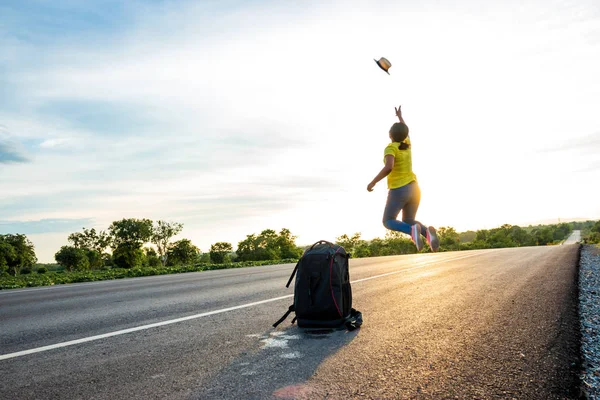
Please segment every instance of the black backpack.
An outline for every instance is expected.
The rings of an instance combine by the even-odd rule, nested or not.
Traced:
[[[285,320],[291,312],[295,312],[296,316],[292,322],[297,321],[300,328],[338,328],[344,326],[350,330],[354,330],[362,324],[362,314],[356,310],[352,308],[352,295],[349,274],[348,261],[350,256],[343,247],[327,241],[319,241],[306,250],[296,265],[286,286],[288,288],[295,274],[294,302],[282,318],[272,325],[276,327]]]

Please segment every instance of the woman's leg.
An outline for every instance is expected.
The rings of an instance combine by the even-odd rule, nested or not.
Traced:
[[[382,221],[384,226],[388,229],[405,233],[410,235],[411,230],[411,226],[405,222],[396,220],[398,215],[410,198],[410,184],[399,188],[389,190],[386,205],[385,207]]]
[[[421,233],[423,236],[427,236],[426,226],[416,220],[416,215],[418,208],[420,204],[421,193],[420,188],[416,181],[405,186],[409,189],[408,192],[408,198],[402,210],[402,221],[408,225],[411,226],[417,223],[421,225]]]
[[[408,186],[412,186],[412,191],[409,199],[402,210],[402,220],[406,223],[412,226],[419,223],[421,235],[425,237],[430,246],[431,250],[435,252],[439,250],[439,239],[435,228],[431,226],[428,227],[416,220],[416,215],[420,202],[421,192],[417,182],[413,182]]]

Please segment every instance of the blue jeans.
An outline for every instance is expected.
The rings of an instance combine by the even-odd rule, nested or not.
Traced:
[[[405,233],[410,235],[411,231],[411,226],[419,222],[415,220],[417,211],[420,203],[421,192],[417,182],[414,181],[404,186],[389,190],[386,204],[383,216],[383,225],[388,229]],[[421,223],[421,234],[426,237],[426,227]],[[397,217],[402,209],[402,220],[398,222]]]

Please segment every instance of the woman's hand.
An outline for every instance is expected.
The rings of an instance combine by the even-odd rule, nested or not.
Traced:
[[[373,181],[368,184],[367,189],[369,192],[373,191],[373,189],[376,183],[374,183]]]
[[[395,106],[395,113],[397,117],[398,117],[400,122],[404,123],[403,117],[402,116],[401,105],[396,108]]]

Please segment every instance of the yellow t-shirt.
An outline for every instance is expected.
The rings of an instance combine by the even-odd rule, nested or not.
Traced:
[[[388,189],[394,189],[409,184],[417,179],[412,170],[412,161],[411,148],[403,150],[399,150],[400,142],[392,142],[384,149],[384,164],[386,155],[394,155],[394,166],[391,172],[387,177]],[[410,139],[408,138],[404,142],[410,145]]]

